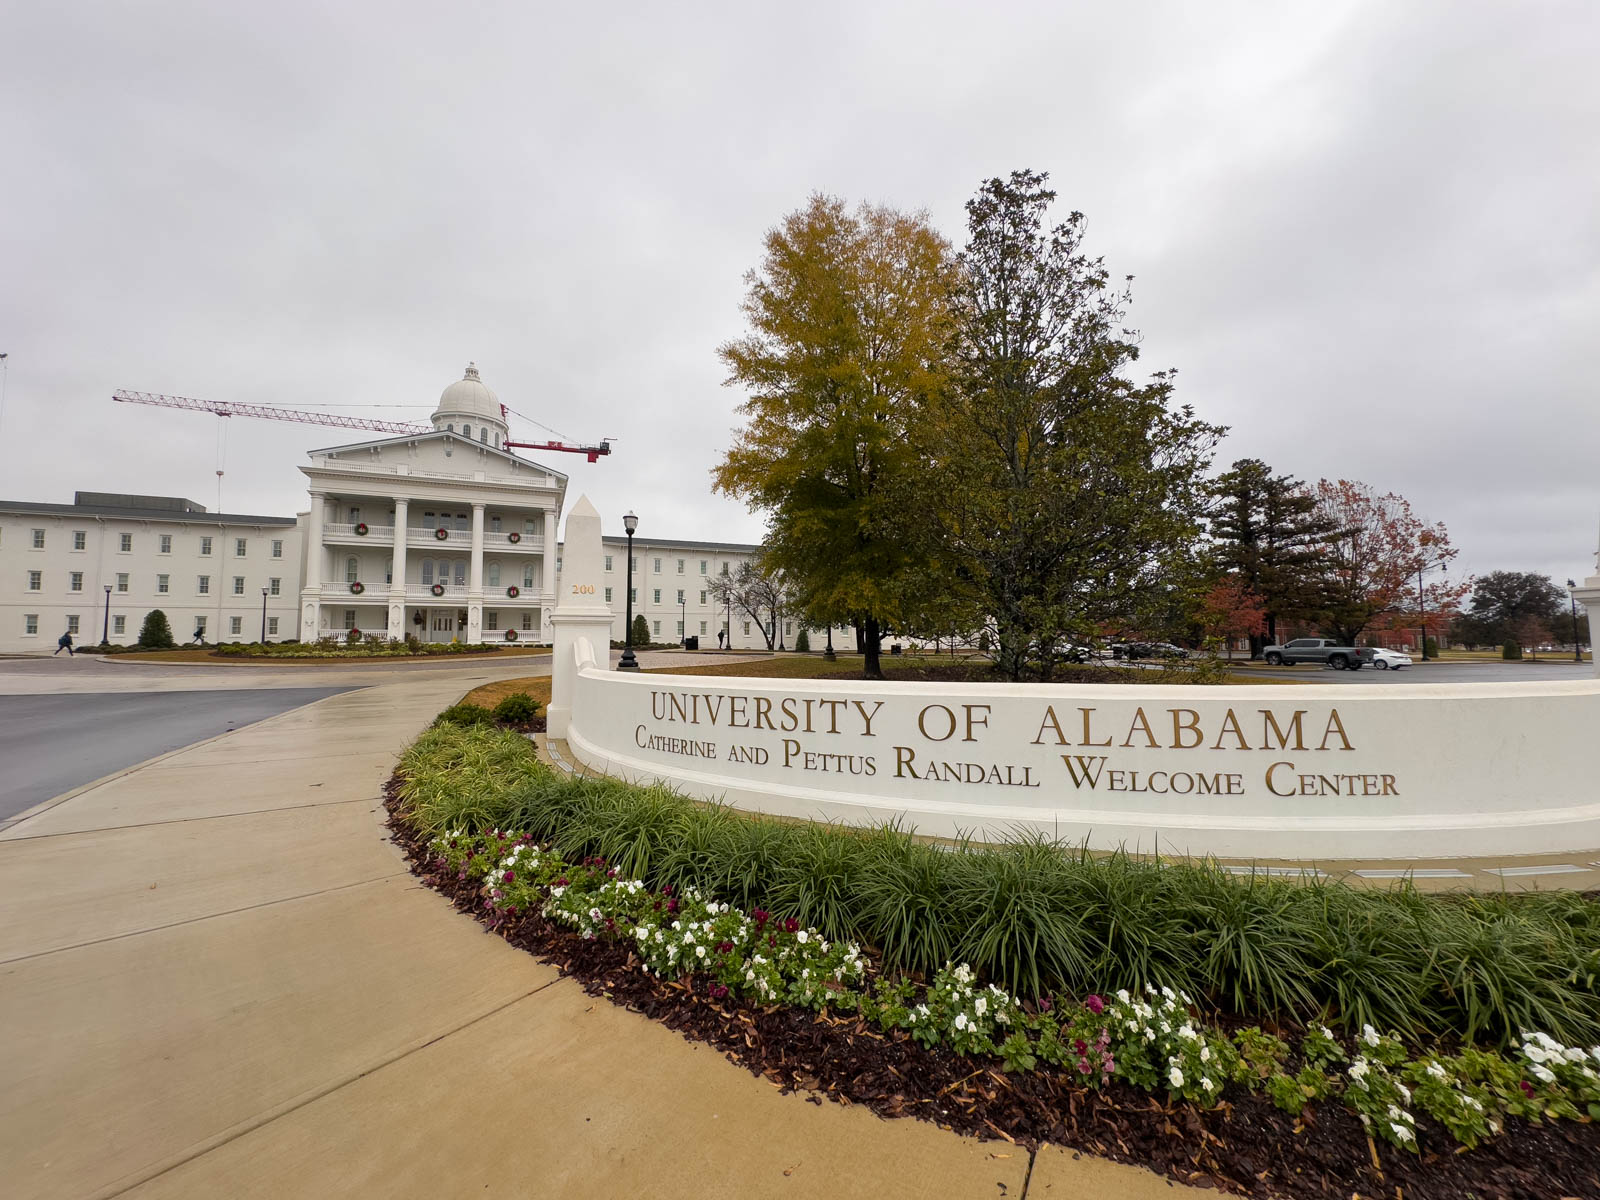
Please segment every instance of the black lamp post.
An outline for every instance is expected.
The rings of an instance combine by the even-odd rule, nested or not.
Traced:
[[[828,662],[836,662],[836,656],[831,639],[831,622],[827,628],[827,641],[824,656],[824,660]]]
[[[1446,560],[1439,560],[1434,563],[1418,565],[1419,620],[1421,637],[1420,646],[1421,653],[1419,661],[1428,662],[1426,631],[1425,604],[1423,585],[1423,576],[1425,571],[1436,566],[1447,573],[1448,567]]]
[[[633,594],[633,569],[634,557],[632,552],[633,538],[638,522],[637,516],[630,511],[623,518],[628,541],[627,546],[628,561],[625,636],[625,649],[616,669],[636,671],[640,669],[632,648]]]
[[[105,615],[103,626],[102,644],[108,644],[109,640],[108,634],[109,630],[109,603],[112,590],[112,585],[104,585],[105,597]]]
[[[680,648],[687,649],[686,599],[686,591],[680,590]]]
[[[267,599],[269,592],[268,588],[262,587],[262,611],[261,634],[261,644],[266,645],[267,613]]]
[[[1574,646],[1574,662],[1582,663],[1581,641],[1577,630],[1576,602],[1573,590],[1576,586],[1575,580],[1569,578],[1566,582],[1569,589],[1569,601],[1571,609],[1572,631]]]

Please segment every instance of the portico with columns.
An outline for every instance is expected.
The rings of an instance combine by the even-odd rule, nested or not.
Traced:
[[[500,402],[470,363],[463,378],[445,389],[433,414],[431,431],[317,450],[301,469],[308,479],[310,495],[300,619],[301,641],[348,637],[351,630],[396,641],[412,635],[425,642],[549,642],[556,583],[556,530],[568,477],[548,467],[519,457],[502,447],[508,431]]]

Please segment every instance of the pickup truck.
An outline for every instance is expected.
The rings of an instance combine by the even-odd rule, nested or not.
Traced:
[[[1341,645],[1331,639],[1309,638],[1293,639],[1284,645],[1269,645],[1263,649],[1263,658],[1266,663],[1274,666],[1286,664],[1315,662],[1324,664],[1338,670],[1359,670],[1365,663],[1356,647]]]

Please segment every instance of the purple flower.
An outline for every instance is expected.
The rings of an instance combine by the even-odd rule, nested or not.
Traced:
[[[1105,1004],[1102,998],[1096,994],[1090,994],[1085,1001],[1085,1005],[1092,1014],[1099,1015],[1104,1011]]]
[[[1048,998],[1040,998],[1038,1002],[1038,1007],[1040,1012],[1045,1013],[1052,1011],[1052,1001]]]
[[[513,882],[515,878],[515,873],[511,870],[507,870],[504,875],[504,882],[509,883]]]

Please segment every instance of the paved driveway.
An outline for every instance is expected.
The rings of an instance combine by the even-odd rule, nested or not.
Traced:
[[[1270,667],[1260,663],[1235,662],[1234,669],[1242,673],[1258,673],[1266,679],[1290,679],[1306,682],[1341,684],[1368,684],[1389,682],[1411,684],[1529,683],[1559,681],[1583,681],[1595,678],[1595,664],[1555,661],[1547,662],[1542,659],[1537,662],[1431,662],[1397,670],[1380,671],[1368,666],[1358,671],[1337,671],[1330,668],[1309,665]]]
[[[349,687],[323,687],[21,696],[0,694],[0,821],[69,790],[156,756],[344,691]]]

